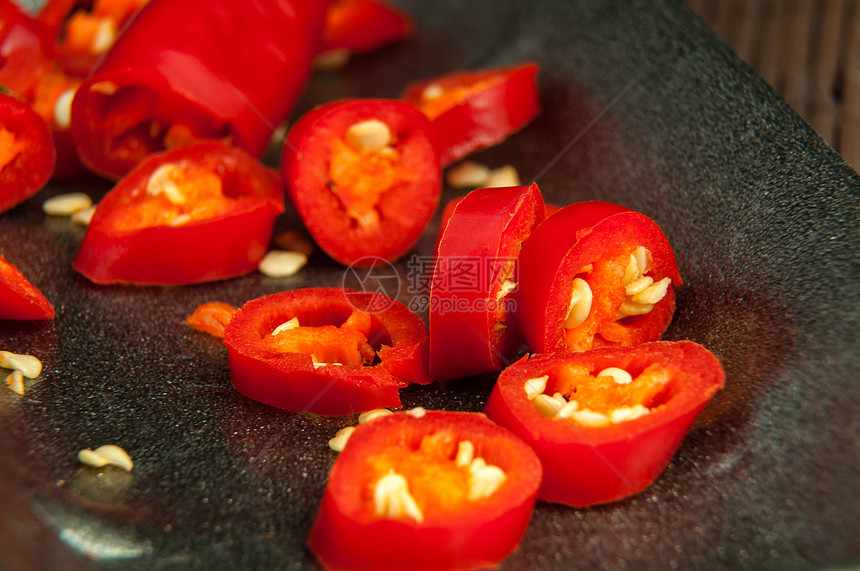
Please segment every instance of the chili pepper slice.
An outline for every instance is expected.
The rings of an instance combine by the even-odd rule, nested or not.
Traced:
[[[255,400],[282,408],[332,415],[353,413],[376,408],[400,406],[398,390],[413,382],[424,384],[429,382],[427,371],[427,330],[420,318],[403,305],[380,294],[335,288],[312,288],[278,293],[249,301],[235,313],[227,326],[224,342],[228,350],[233,385],[238,391]],[[370,313],[369,309],[382,306],[382,311]]]
[[[66,73],[76,77],[86,77],[93,68],[98,59],[110,48],[124,26],[148,0],[47,0],[35,17],[45,25],[54,37],[54,50]]]
[[[4,257],[0,256],[0,319],[27,320],[33,320],[54,319],[55,311],[52,305],[36,286],[31,283],[14,265],[7,261]]]
[[[84,171],[71,138],[69,107],[73,96],[81,80],[67,75],[56,60],[51,44],[51,37],[46,27],[25,13],[12,0],[0,0],[0,84],[28,103],[50,128],[56,153],[56,163],[53,173],[53,178],[63,178],[78,174]]]
[[[95,172],[110,178],[119,178],[148,154],[184,145],[195,140],[225,138],[254,155],[260,155],[270,140],[274,128],[288,115],[310,72],[311,58],[316,55],[328,0],[286,0],[274,4],[263,0],[199,2],[195,0],[153,0],[144,5],[78,91],[72,105],[72,133],[84,162]]]
[[[682,283],[673,251],[665,235],[649,217],[618,205],[596,201],[572,204],[562,208],[542,222],[524,243],[519,259],[520,287],[514,298],[517,304],[517,318],[531,350],[537,352],[581,351],[600,346],[630,346],[659,339],[671,321],[675,305],[674,287]]]
[[[0,93],[0,213],[5,212],[41,190],[51,177],[56,163],[56,155],[50,132],[42,119],[32,110],[28,104],[8,94]]]
[[[477,150],[497,144],[529,123],[540,112],[540,101],[536,81],[538,66],[532,62],[519,65],[485,70],[453,72],[409,85],[402,95],[402,99],[413,104],[430,118],[441,154],[441,164],[445,166]]]
[[[334,0],[326,14],[320,53],[330,52],[334,50],[346,50],[351,53],[359,53],[370,52],[383,46],[409,37],[414,32],[414,24],[410,15],[402,9],[383,0]]]
[[[302,116],[288,133],[281,164],[282,173],[290,196],[307,228],[320,247],[336,260],[346,265],[374,263],[372,257],[394,260],[408,251],[418,239],[432,216],[437,205],[441,188],[441,177],[438,154],[430,132],[430,122],[412,106],[398,100],[340,100],[319,107]]]
[[[521,540],[531,516],[542,469],[534,453],[520,439],[476,412],[411,411],[378,418],[357,427],[333,467],[307,542],[325,568],[374,570],[407,568],[418,570],[477,569],[495,565],[509,555]]]
[[[441,231],[436,250],[436,258],[430,300],[429,326],[430,338],[430,374],[436,380],[448,380],[501,369],[508,364],[522,343],[522,335],[508,314],[516,310],[510,294],[517,288],[518,272],[516,262],[522,243],[537,224],[543,219],[544,205],[538,185],[474,190],[459,201]]]
[[[545,471],[538,498],[578,506],[614,501],[642,491],[663,471],[703,407],[724,384],[725,375],[719,360],[705,348],[691,341],[656,341],[630,348],[608,347],[580,353],[560,354],[540,354],[524,358],[502,372],[484,410],[492,420],[509,429],[530,444],[540,458]]]
[[[277,172],[265,167],[245,152],[221,142],[202,142],[190,147],[169,151],[150,157],[139,165],[114,187],[99,203],[73,265],[83,275],[97,283],[127,282],[149,284],[180,284],[215,280],[240,275],[254,270],[268,248],[276,216],[283,211],[283,192]]]

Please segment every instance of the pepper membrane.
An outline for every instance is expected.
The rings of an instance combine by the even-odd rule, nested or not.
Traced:
[[[255,400],[278,407],[324,414],[345,414],[378,408],[400,406],[398,390],[413,382],[425,384],[430,382],[427,372],[427,330],[420,318],[399,302],[387,298],[383,311],[371,312],[381,294],[333,288],[310,288],[269,295],[248,302],[234,314],[227,325],[224,342],[228,350],[233,385],[238,391]]]
[[[539,354],[525,357],[503,371],[486,404],[485,411],[489,418],[509,429],[529,443],[541,459],[545,471],[538,498],[578,506],[614,501],[642,491],[661,473],[677,449],[698,414],[725,381],[725,374],[718,359],[702,346],[690,341],[657,341],[633,347],[608,347],[579,353]]]
[[[541,474],[541,465],[534,453],[517,437],[477,413],[414,410],[382,417],[358,426],[334,465],[307,542],[326,569],[353,569],[374,570],[406,568],[420,570],[475,569],[496,565],[511,553],[522,538],[531,515]]]

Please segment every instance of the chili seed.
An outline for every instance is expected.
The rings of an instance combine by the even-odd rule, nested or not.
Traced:
[[[342,452],[352,434],[355,430],[355,426],[348,426],[339,430],[334,437],[329,440],[329,446],[333,451]]]
[[[464,161],[448,169],[446,176],[446,181],[451,188],[460,189],[471,189],[485,186],[491,171],[489,167],[473,161]]]
[[[78,456],[79,461],[87,465],[98,468],[107,465],[112,465],[127,471],[131,471],[133,467],[133,462],[130,456],[121,447],[114,445],[103,445],[94,450],[87,449],[79,451]]]
[[[71,107],[76,92],[76,88],[70,88],[61,93],[54,103],[54,122],[59,129],[69,129],[71,122]]]
[[[75,224],[83,226],[89,226],[94,215],[96,210],[96,205],[91,205],[90,207],[80,210],[76,212],[71,215],[71,221]]]
[[[181,172],[181,168],[174,164],[164,164],[155,169],[148,179],[146,190],[146,195],[155,196],[162,194],[173,204],[178,205],[184,204],[187,200],[187,198],[178,185],[174,182],[173,178],[176,174]]]
[[[387,409],[381,408],[379,409],[374,409],[369,411],[363,412],[359,415],[358,422],[359,424],[363,424],[384,416],[387,416],[393,414],[393,412]]]
[[[388,125],[377,119],[370,119],[353,124],[349,127],[346,133],[345,138],[346,142],[354,149],[360,152],[373,152],[378,151],[389,145],[392,139],[392,135]]]
[[[458,443],[458,448],[454,463],[459,467],[466,467],[471,465],[474,459],[474,446],[472,442],[467,440],[463,440]]]
[[[71,216],[76,213],[92,207],[92,200],[87,194],[80,192],[62,194],[49,198],[43,202],[42,207],[44,213],[53,216]]]
[[[518,186],[521,184],[518,173],[513,165],[505,165],[505,166],[492,170],[484,183],[483,187],[490,188]]]
[[[640,404],[638,404],[631,407],[620,407],[611,411],[609,415],[610,421],[614,424],[625,422],[631,420],[650,414],[650,410],[646,407]]]
[[[565,320],[564,327],[568,329],[572,329],[584,323],[590,313],[593,300],[593,295],[590,287],[584,279],[576,277],[573,281],[573,289],[568,314]]]
[[[529,400],[534,400],[537,396],[542,394],[546,390],[546,386],[549,378],[548,374],[541,377],[528,379],[524,384],[524,389]]]
[[[610,377],[614,379],[615,383],[620,384],[628,384],[632,382],[632,375],[623,369],[615,367],[609,367],[599,372],[596,376],[599,377]]]
[[[16,370],[20,371],[26,378],[35,378],[40,375],[42,368],[42,364],[40,360],[32,355],[18,354],[6,351],[0,351],[0,367]]]
[[[293,251],[271,250],[261,260],[258,267],[260,272],[269,277],[277,278],[288,277],[296,274],[301,268],[305,266],[308,260],[307,255],[301,252]]]
[[[9,389],[13,392],[19,395],[23,396],[24,392],[24,381],[23,383],[24,376],[20,370],[15,370],[6,377],[6,383]]]

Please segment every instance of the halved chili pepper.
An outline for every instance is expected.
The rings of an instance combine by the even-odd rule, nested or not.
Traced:
[[[404,100],[413,104],[430,118],[441,155],[441,164],[445,166],[477,150],[500,143],[530,122],[540,112],[540,100],[536,82],[538,66],[532,62],[515,66],[474,71],[458,71],[409,85],[401,96]]]
[[[436,249],[436,260],[431,288],[429,321],[430,343],[430,373],[433,380],[447,380],[501,369],[508,363],[522,344],[522,335],[509,316],[515,309],[510,293],[516,289],[518,270],[516,262],[522,243],[544,216],[544,204],[537,184],[526,186],[474,190],[459,201],[442,228]]]
[[[614,501],[642,491],[663,471],[701,410],[724,383],[724,371],[718,359],[702,346],[690,341],[669,342],[657,341],[630,348],[613,347],[568,354],[540,354],[524,358],[502,372],[484,410],[492,420],[509,429],[529,443],[541,459],[545,471],[538,498],[578,506]]]
[[[95,172],[111,178],[118,178],[149,154],[201,139],[229,138],[233,144],[259,156],[269,142],[274,129],[289,113],[309,74],[312,57],[317,51],[328,0],[287,0],[275,3],[258,0],[234,1],[152,0],[141,9],[78,91],[72,106],[72,132],[83,160]]]
[[[14,265],[7,261],[4,257],[0,256],[0,319],[31,320],[54,319],[55,311],[52,305],[35,285],[30,282]]]
[[[523,244],[519,260],[520,287],[514,298],[517,304],[517,319],[533,352],[580,351],[602,346],[630,346],[659,339],[671,321],[675,305],[674,286],[682,284],[673,251],[665,235],[649,217],[621,206],[602,202],[581,202],[564,207],[545,219]]]
[[[396,569],[433,570],[475,569],[493,566],[508,556],[521,540],[530,519],[541,474],[540,463],[530,448],[511,433],[488,420],[485,416],[471,412],[413,411],[381,417],[357,427],[333,467],[307,542],[326,569],[392,570]]]
[[[5,212],[36,193],[45,186],[53,173],[56,162],[56,153],[47,125],[26,103],[10,95],[0,92],[0,213]]]
[[[67,75],[56,60],[51,43],[51,35],[45,26],[25,13],[12,0],[0,0],[0,84],[27,102],[50,128],[57,157],[53,174],[54,178],[63,178],[78,174],[84,171],[71,138],[69,108],[73,96],[81,80]]]
[[[343,100],[323,105],[302,116],[288,134],[281,165],[288,192],[307,228],[320,247],[336,260],[346,265],[355,263],[369,265],[374,257],[392,260],[401,256],[413,246],[434,213],[441,189],[441,177],[438,154],[430,132],[429,120],[409,104],[391,100]]]
[[[427,330],[420,318],[399,302],[386,298],[381,311],[370,312],[380,300],[381,294],[333,288],[312,288],[279,293],[249,301],[235,313],[227,326],[224,342],[228,350],[233,385],[238,391],[255,400],[278,407],[324,414],[345,414],[383,407],[400,407],[399,390],[412,382],[427,384]]]
[[[215,280],[240,275],[254,270],[268,248],[276,216],[283,211],[283,191],[277,172],[264,166],[244,151],[221,142],[202,142],[193,146],[153,155],[139,165],[114,187],[99,203],[74,263],[74,268],[96,283],[129,282],[151,284],[180,284]]]
[[[47,0],[35,17],[50,30],[54,38],[54,50],[66,73],[78,77],[86,77],[92,69],[99,58],[109,49],[124,26],[148,0]]]
[[[409,14],[402,9],[383,0],[335,0],[329,8],[326,16],[320,53],[325,53],[334,50],[345,50],[351,53],[369,52],[390,43],[407,38],[414,31],[414,24]]]

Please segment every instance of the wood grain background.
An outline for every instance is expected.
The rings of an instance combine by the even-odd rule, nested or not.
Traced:
[[[705,22],[749,65],[757,72],[829,143],[856,169],[860,168],[860,0],[685,0],[695,13]]]

